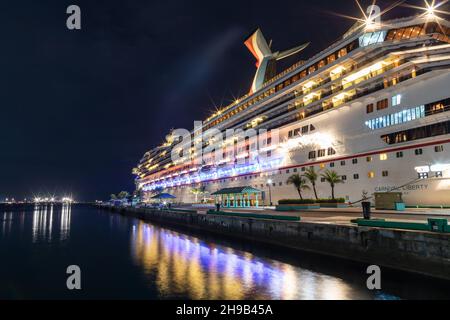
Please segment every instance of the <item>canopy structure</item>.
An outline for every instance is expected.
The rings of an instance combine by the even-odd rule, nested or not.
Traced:
[[[230,208],[242,208],[259,207],[260,197],[262,195],[263,191],[248,186],[246,187],[242,187],[228,188],[222,189],[211,194],[215,196],[217,204],[221,203],[223,207]]]
[[[170,194],[164,193],[160,193],[160,194],[153,196],[152,199],[175,199],[176,197]]]

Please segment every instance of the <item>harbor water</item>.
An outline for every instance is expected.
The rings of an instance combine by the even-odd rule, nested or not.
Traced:
[[[371,291],[367,287],[366,265],[328,257],[215,236],[159,226],[108,212],[90,206],[76,205],[53,206],[47,205],[26,209],[0,212],[0,299],[251,299],[301,300],[360,299],[450,299],[450,284],[443,281],[391,270],[382,270],[382,290]],[[81,272],[81,290],[69,290],[66,283],[69,276],[67,267],[77,265]]]

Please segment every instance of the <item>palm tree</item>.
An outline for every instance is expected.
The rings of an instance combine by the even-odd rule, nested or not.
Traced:
[[[122,200],[127,198],[129,195],[130,194],[126,191],[122,191],[118,194],[118,198]]]
[[[318,197],[316,187],[316,182],[318,178],[318,174],[315,170],[314,167],[310,167],[305,171],[304,176],[311,184],[313,189],[316,200],[318,200]]]
[[[344,183],[341,176],[337,174],[337,172],[330,170],[326,170],[324,174],[321,175],[325,180],[326,181],[330,184],[332,193],[332,200],[335,200],[334,187],[335,189],[336,184]]]
[[[206,188],[203,186],[202,186],[198,188],[193,188],[191,189],[191,193],[195,195],[195,201],[197,204],[198,200],[198,195],[201,195],[205,193]]]
[[[302,191],[304,190],[308,190],[310,189],[308,185],[307,184],[306,179],[305,179],[298,174],[297,174],[290,176],[287,181],[287,184],[291,184],[294,185],[299,195],[301,200],[303,200]]]
[[[111,194],[110,196],[111,200],[116,200],[117,198],[118,197],[114,194]]]

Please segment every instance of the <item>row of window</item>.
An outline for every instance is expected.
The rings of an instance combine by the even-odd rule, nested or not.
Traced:
[[[448,36],[450,33],[450,28],[442,24],[433,22],[426,25],[426,33],[428,34],[435,33],[439,33]]]
[[[305,135],[315,130],[315,127],[312,125],[307,125],[300,128],[297,128],[293,130],[290,130],[288,134],[288,137],[291,138],[303,135]]]
[[[255,184],[255,188],[259,188],[260,187],[262,188],[271,186],[274,187],[280,186],[280,187],[284,185],[283,182],[274,182],[271,184],[260,184],[260,186],[256,185]],[[418,175],[419,179],[426,179],[430,178],[430,174],[428,173],[419,173]],[[374,171],[370,171],[366,174],[368,179],[372,179],[376,178],[376,174]],[[390,176],[389,175],[389,171],[387,170],[382,170],[381,173],[381,177],[385,178]],[[443,177],[443,173],[441,170],[440,172],[436,172],[434,173],[434,177],[438,178],[442,178]],[[354,175],[353,173],[353,180],[358,180],[360,179],[360,175],[359,173],[355,173]],[[341,175],[341,180],[345,181],[349,180],[347,175]],[[323,183],[327,182],[325,178],[321,177],[320,181]]]
[[[376,107],[377,111],[379,111],[388,108],[388,99],[385,99],[381,100],[376,103]],[[374,111],[374,105],[373,103],[366,105],[366,113],[373,113]]]
[[[425,107],[424,105],[414,108],[403,110],[399,112],[393,114],[387,115],[366,121],[365,125],[371,129],[374,130],[380,129],[408,122],[425,117]]]
[[[321,149],[317,151],[310,151],[309,154],[309,159],[314,159],[319,158],[327,156],[325,155],[331,156],[336,154],[336,151],[331,147],[327,149]]]
[[[261,186],[255,185],[255,188],[261,187],[261,188],[272,186],[272,187],[283,186],[283,182],[280,182],[276,183],[274,182],[271,184],[266,183],[265,185],[263,184],[259,185]],[[372,171],[368,173],[368,178],[371,179],[375,178],[375,172]],[[383,177],[387,177],[389,176],[389,172],[386,170],[381,172],[382,176]],[[356,173],[352,175],[354,180],[358,180],[360,179],[360,175]],[[348,179],[347,175],[342,175],[341,178],[343,181],[347,181]],[[326,179],[322,177],[321,177],[320,181],[323,183],[326,182]]]
[[[435,146],[434,150],[437,154],[444,151],[444,146],[442,145],[438,145],[440,146]],[[384,153],[379,155],[379,157],[380,161],[384,161],[388,160],[388,153]],[[424,149],[420,148],[414,150],[415,155],[423,155],[423,150]],[[404,152],[402,151],[398,151],[400,152],[396,152],[396,158],[403,158],[404,156]],[[367,156],[366,158],[366,162],[371,162],[373,161],[373,157],[371,156]],[[359,159],[355,158],[356,159],[352,159],[352,164],[358,164]],[[346,162],[347,161],[343,160],[339,162],[341,166],[346,166]],[[330,168],[334,168],[335,166],[335,162],[330,162],[332,163],[329,163]]]
[[[426,33],[425,25],[416,25],[418,26],[413,26],[405,28],[390,30],[386,37],[387,42],[388,41],[396,41],[406,39],[417,38],[417,37],[425,35]]]
[[[411,129],[397,132],[381,136],[381,139],[387,144],[392,145],[412,141],[443,135],[450,134],[450,121],[447,121],[425,126]]]
[[[427,116],[436,114],[444,112],[450,111],[450,98],[448,98],[433,103],[427,104],[425,106],[425,113]]]
[[[273,182],[272,184],[261,184],[260,186],[256,185],[255,184],[255,188],[257,188],[261,187],[261,188],[272,186],[272,187],[283,186],[283,182],[279,182],[277,183]],[[430,173],[419,173],[418,175],[419,179],[426,179],[430,178]],[[373,179],[376,177],[376,173],[373,171],[369,171],[367,174],[368,179]],[[389,177],[389,171],[387,170],[383,170],[380,175],[384,178]],[[443,177],[443,173],[444,172],[440,171],[434,173],[434,177],[438,178],[442,178]],[[352,175],[354,180],[359,180],[360,178],[360,173],[356,173]],[[341,178],[343,181],[347,181],[348,179],[347,175],[342,175]],[[323,183],[326,182],[326,178],[321,177],[320,181]]]
[[[418,173],[418,178],[421,179],[426,179],[430,178],[430,173]],[[443,176],[443,172],[441,171],[437,172],[434,172],[434,176],[437,178],[442,178]]]
[[[400,112],[393,114],[370,120],[365,123],[371,130],[379,129],[407,122],[422,118],[439,113],[450,111],[450,97],[439,101],[420,106],[415,108],[404,110]],[[395,106],[401,103],[401,95],[397,95],[392,98],[392,105]],[[370,109],[368,106],[368,110]]]

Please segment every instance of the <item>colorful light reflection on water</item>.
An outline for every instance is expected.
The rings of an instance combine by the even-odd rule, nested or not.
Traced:
[[[174,297],[179,296],[195,299],[268,299],[284,300],[307,299],[351,299],[355,293],[355,288],[347,284],[341,279],[314,272],[273,260],[259,258],[250,253],[238,251],[233,249],[203,242],[196,238],[171,231],[140,222],[133,227],[132,240],[132,250],[135,261],[142,266],[146,275],[154,277],[162,296]],[[357,291],[360,298],[373,298],[368,294]]]
[[[383,272],[383,291],[372,292],[366,288],[365,266],[325,257],[296,252],[280,252],[269,247],[241,241],[233,241],[201,233],[177,232],[87,206],[47,206],[31,207],[25,211],[14,211],[0,212],[0,299],[268,299],[393,299],[397,297],[419,299],[441,299],[450,297],[450,287],[441,281],[433,281],[399,273],[392,275]],[[82,268],[82,292],[74,292],[66,289],[66,267],[75,264]]]

